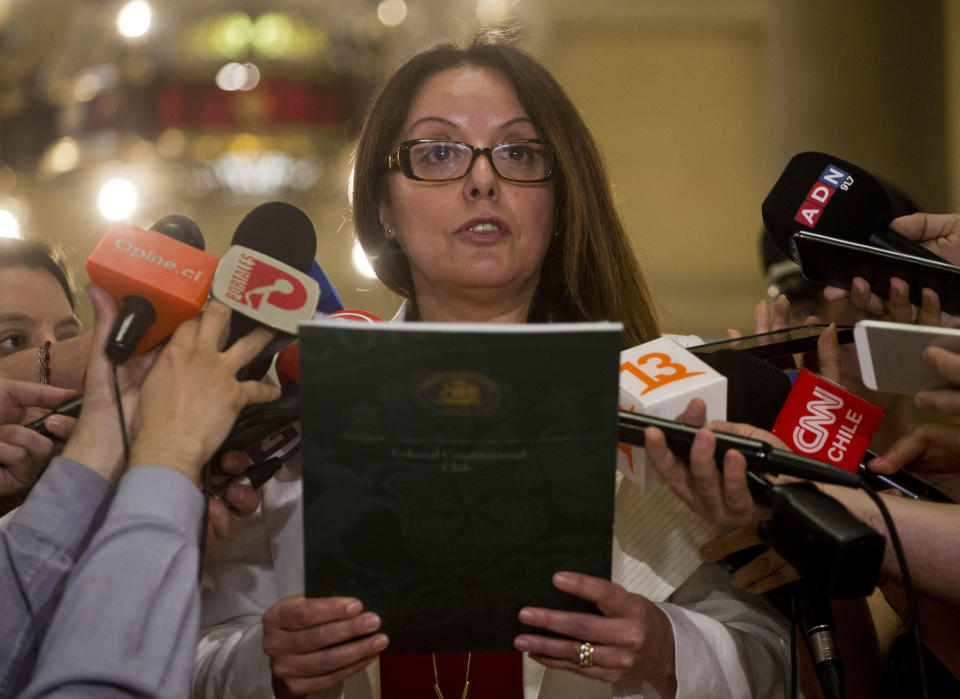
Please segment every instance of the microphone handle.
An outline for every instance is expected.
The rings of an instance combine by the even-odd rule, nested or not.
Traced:
[[[869,237],[868,244],[874,247],[925,259],[950,264],[948,261],[937,255],[920,244],[892,230],[888,230],[881,234],[874,233]]]
[[[127,295],[121,301],[119,311],[111,330],[105,349],[106,356],[116,364],[121,364],[129,358],[157,316],[156,309],[147,299],[136,295]]]
[[[824,593],[811,590],[808,584],[801,582],[795,587],[798,602],[803,633],[809,639],[811,652],[819,682],[826,699],[844,699],[844,670],[842,661],[836,648],[835,624],[829,598]]]

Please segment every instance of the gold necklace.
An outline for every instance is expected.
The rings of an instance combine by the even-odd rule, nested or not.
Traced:
[[[433,686],[438,699],[446,699],[440,689],[435,654],[432,653],[431,656],[433,664],[433,670],[435,681]],[[467,699],[468,692],[470,686],[469,677],[471,657],[472,654],[468,653],[465,682],[462,693],[461,699]]]

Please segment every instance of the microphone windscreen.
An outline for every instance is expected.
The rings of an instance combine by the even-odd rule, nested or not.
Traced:
[[[732,349],[720,349],[708,354],[698,355],[700,359],[727,378],[727,419],[732,422],[747,423],[769,431],[773,426],[782,406],[791,390],[791,383],[785,373],[771,364],[744,352]]]
[[[309,274],[316,254],[316,235],[314,227],[308,216],[298,207],[282,202],[269,202],[256,207],[247,214],[237,227],[230,245],[245,246],[285,263],[305,274]]]
[[[811,151],[797,154],[790,161],[762,204],[762,216],[766,230],[783,253],[791,256],[790,237],[799,230],[811,231],[867,245],[871,235],[887,228],[894,215],[893,204],[887,191],[877,179],[857,166],[829,154]]]
[[[198,225],[191,218],[181,215],[173,214],[164,217],[155,222],[150,229],[202,251],[205,251],[205,241]]]

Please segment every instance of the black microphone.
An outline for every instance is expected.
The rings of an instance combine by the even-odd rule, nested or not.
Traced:
[[[793,257],[790,245],[790,237],[799,230],[812,231],[829,237],[943,262],[944,260],[918,243],[890,229],[889,224],[895,216],[894,203],[888,190],[873,176],[849,162],[825,153],[810,151],[797,154],[791,160],[763,202],[761,209],[764,224],[771,238],[785,255]]]
[[[772,364],[749,353],[734,349],[720,349],[710,353],[697,355],[700,359],[727,378],[727,421],[750,424],[768,431],[772,428],[777,415],[791,389],[790,381],[784,372]]]
[[[165,236],[179,241],[204,252],[205,248],[204,237],[197,224],[191,218],[178,214],[172,214],[159,219],[149,228]]]

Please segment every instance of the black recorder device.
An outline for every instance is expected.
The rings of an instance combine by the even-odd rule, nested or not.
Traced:
[[[853,277],[862,277],[869,283],[873,292],[882,298],[888,298],[891,276],[901,279],[909,285],[910,301],[920,306],[922,288],[929,288],[939,295],[942,310],[954,314],[960,313],[960,267],[945,262],[879,248],[806,231],[800,231],[793,234],[790,241],[791,255],[800,266],[803,276],[808,280],[847,289],[851,289]]]

